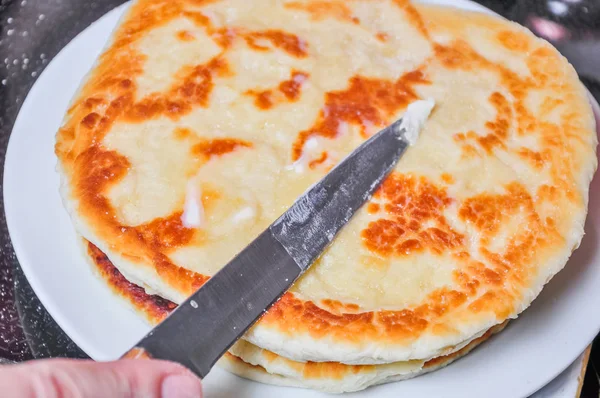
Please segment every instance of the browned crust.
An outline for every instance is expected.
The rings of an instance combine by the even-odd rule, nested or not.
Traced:
[[[96,270],[102,278],[115,293],[129,302],[134,308],[145,316],[150,323],[158,325],[166,316],[178,306],[174,303],[155,295],[148,295],[143,288],[128,281],[110,261],[106,255],[90,242],[86,242],[87,252],[91,259]]]

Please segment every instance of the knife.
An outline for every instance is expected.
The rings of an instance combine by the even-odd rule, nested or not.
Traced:
[[[206,376],[218,359],[232,346],[320,255],[350,218],[370,197],[393,168],[410,143],[401,119],[369,138],[328,173],[323,179],[310,188],[279,218],[165,319],[122,357],[127,358],[158,358],[177,362],[189,368],[202,378]]]

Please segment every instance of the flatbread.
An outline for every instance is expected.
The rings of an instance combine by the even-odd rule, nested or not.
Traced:
[[[587,209],[589,184],[596,167],[596,136],[592,111],[575,71],[555,49],[520,26],[495,17],[440,7],[412,5],[406,1],[349,1],[135,0],[71,104],[56,140],[63,199],[78,232],[101,249],[128,280],[177,303],[193,292],[286,209],[294,199],[365,138],[401,115],[409,102],[430,97],[437,103],[416,144],[410,148],[374,198],[357,214],[318,261],[243,338],[257,346],[296,361],[331,361],[349,364],[372,364],[433,358],[523,311],[579,245]]]
[[[483,335],[461,344],[462,348],[456,350],[451,353],[427,360],[413,360],[374,365],[348,365],[337,362],[299,362],[288,359],[241,340],[236,343],[221,362],[221,366],[231,372],[246,378],[271,384],[295,386],[314,389],[330,393],[339,393],[360,391],[372,386],[409,379],[441,368],[466,355],[477,346],[504,329],[508,320],[487,330]],[[255,366],[271,377],[265,376],[259,377],[254,372],[248,374],[230,361],[237,362],[241,361],[247,366]],[[279,377],[283,377],[287,383],[280,382]],[[294,384],[288,383],[293,380]]]
[[[466,355],[479,345],[506,327],[507,321],[489,329],[486,333],[470,342],[463,348],[453,353],[428,360],[424,362],[417,360],[378,365],[348,365],[332,362],[311,362],[303,363],[295,362],[272,353],[263,356],[266,351],[246,342],[240,343],[250,345],[253,350],[262,351],[261,362],[265,363],[266,367],[246,361],[228,351],[218,362],[218,365],[228,371],[244,378],[264,383],[282,386],[309,388],[329,393],[339,393],[360,391],[369,387],[408,379],[428,373],[442,368]]]
[[[298,362],[290,360],[241,340],[234,344],[218,363],[219,366],[235,374],[248,379],[270,384],[285,386],[309,388],[331,393],[337,393],[358,391],[374,385],[403,380],[427,373],[445,366],[468,353],[478,345],[506,327],[506,322],[487,330],[483,335],[466,342],[451,352],[443,356],[426,361],[416,360],[379,365],[346,365],[334,362]],[[129,282],[100,250],[92,244],[82,239],[85,255],[94,270],[113,292],[129,303],[132,308],[154,327],[176,308],[176,304],[155,295],[148,294],[140,287]]]

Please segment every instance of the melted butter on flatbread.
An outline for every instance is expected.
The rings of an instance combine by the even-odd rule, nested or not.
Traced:
[[[421,100],[410,103],[407,107],[402,119],[400,127],[401,129],[405,129],[405,138],[411,146],[416,143],[420,133],[436,102],[428,98],[428,100]]]
[[[202,227],[204,220],[204,208],[202,202],[201,190],[198,185],[191,179],[186,186],[186,193],[183,213],[181,217],[183,225],[187,228],[197,228]]]

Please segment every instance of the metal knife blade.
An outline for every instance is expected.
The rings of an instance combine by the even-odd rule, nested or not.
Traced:
[[[181,305],[159,325],[152,330],[131,350],[124,357],[160,358],[178,362],[191,369],[201,377],[206,376],[214,364],[225,352],[292,284],[319,256],[353,215],[370,197],[393,168],[408,146],[400,119],[366,141],[335,167],[320,181],[311,187],[275,222]]]

